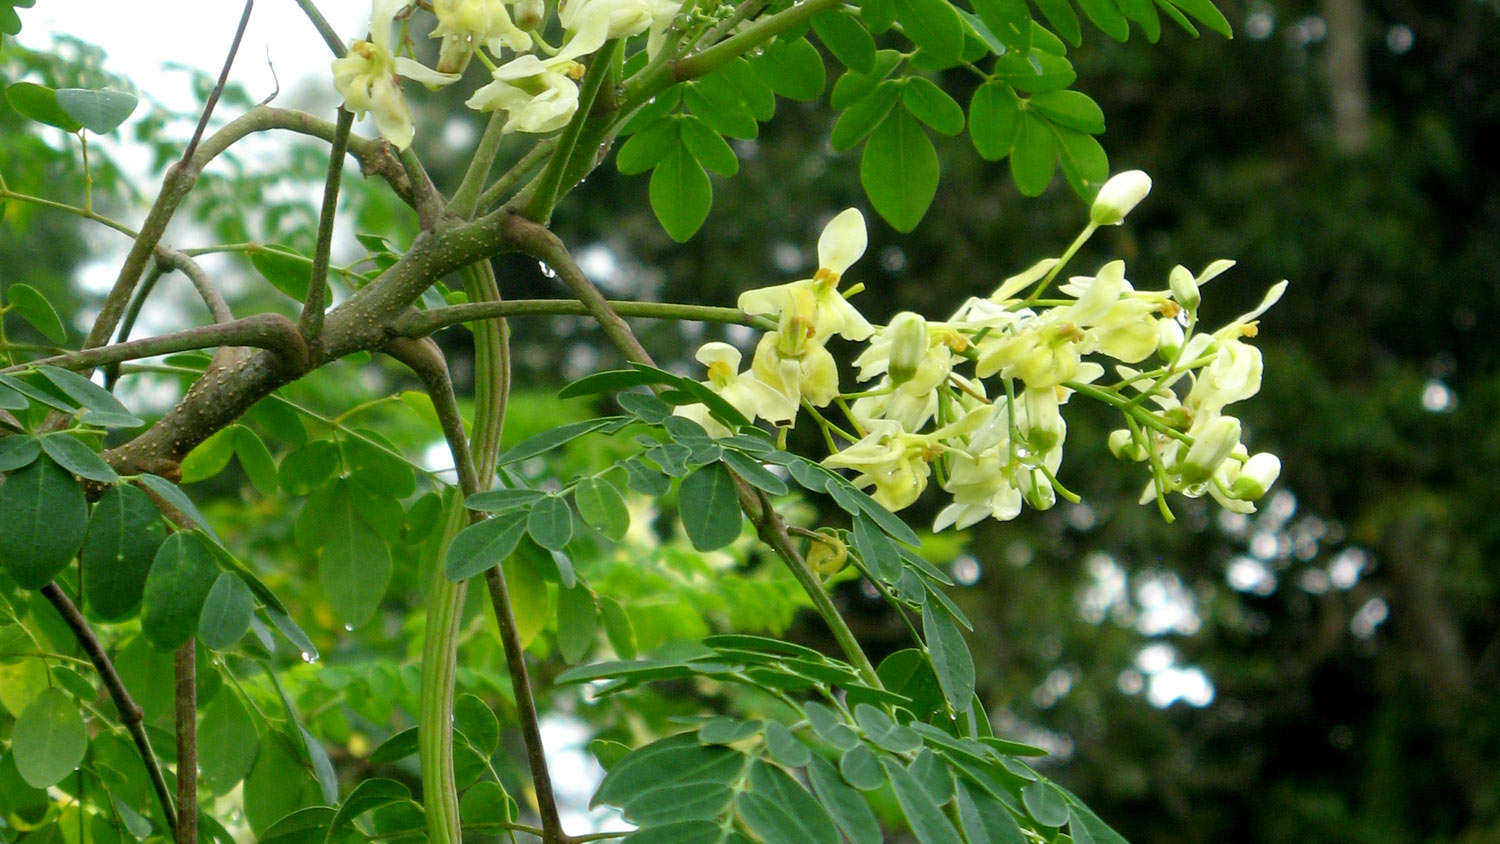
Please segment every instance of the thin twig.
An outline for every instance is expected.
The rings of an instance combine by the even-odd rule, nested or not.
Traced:
[[[55,583],[48,583],[41,591],[62,617],[98,672],[119,714],[121,724],[129,732],[147,771],[168,826],[175,836],[177,827],[177,815],[165,777],[152,749],[143,724],[145,712],[133,700],[107,654],[80,611]]]
[[[169,267],[181,271],[190,281],[210,312],[213,323],[230,323],[235,319],[225,299],[195,260],[183,252],[158,244],[155,250],[156,266]]]
[[[116,340],[117,345],[127,341],[142,308],[146,300],[165,271],[159,263],[153,262],[144,279],[133,296],[124,314]],[[120,376],[120,365],[117,363],[106,366],[104,388],[112,392]]]
[[[480,197],[477,206],[481,210],[490,208],[502,200],[519,182],[527,177],[551,152],[557,146],[557,135],[538,141],[508,170],[497,179]]]
[[[501,109],[492,113],[463,178],[449,202],[448,209],[450,213],[465,219],[471,216],[478,205],[483,185],[488,176],[504,136],[504,130],[509,114]]]
[[[180,161],[184,165],[191,160],[203,136],[212,113],[227,83],[228,76],[249,21],[253,5],[253,0],[246,0],[243,12],[217,82],[209,97],[190,141],[185,149]]]
[[[180,808],[175,834],[176,844],[198,844],[197,831],[197,723],[195,646],[193,638],[174,651],[174,679],[175,727],[177,754],[177,804]]]
[[[343,162],[353,120],[353,113],[340,106],[337,115],[337,120],[332,144],[308,289],[298,327],[305,341],[315,349],[319,344],[327,302],[327,280],[333,227],[336,216]]]
[[[538,181],[537,186],[525,208],[525,216],[542,224],[546,223],[558,198],[561,186],[571,158],[575,153],[584,125],[593,118],[592,107],[605,78],[609,77],[620,43],[617,38],[606,43],[592,57],[580,90],[577,110],[560,135],[558,144]]]
[[[311,0],[294,0],[322,36],[334,55],[340,58],[347,54],[347,48],[338,34],[323,16]]]

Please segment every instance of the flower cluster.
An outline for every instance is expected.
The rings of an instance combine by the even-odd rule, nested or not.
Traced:
[[[478,111],[504,111],[506,132],[546,133],[565,126],[578,108],[578,80],[585,70],[581,61],[611,40],[647,33],[647,53],[654,56],[664,42],[667,28],[680,9],[681,0],[562,0],[555,15],[563,33],[563,44],[552,48],[540,35],[547,25],[547,5],[541,0],[433,0],[432,9],[437,21],[430,35],[441,40],[436,69],[428,68],[411,58],[397,55],[405,44],[405,20],[416,7],[412,0],[373,0],[369,40],[354,41],[347,55],[333,61],[334,86],[344,99],[344,106],[359,116],[371,114],[381,135],[402,151],[410,145],[415,132],[411,113],[401,93],[400,78],[412,78],[433,89],[457,81],[476,55],[491,71],[491,81],[476,91],[465,104]],[[497,64],[508,53],[509,59]]]
[[[969,299],[942,323],[905,311],[877,329],[855,309],[839,282],[867,246],[864,219],[856,209],[845,210],[826,226],[818,243],[819,267],[812,278],[745,292],[739,299],[740,310],[777,323],[758,343],[748,372],[740,372],[740,353],[726,343],[708,343],[697,354],[710,371],[706,385],[751,419],[765,419],[785,430],[804,408],[823,431],[832,451],[823,464],[856,472],[852,481],[892,511],[912,505],[934,479],[953,499],[938,515],[933,529],[1015,518],[1025,505],[1047,510],[1060,498],[1077,500],[1058,480],[1067,430],[1061,408],[1078,393],[1118,408],[1125,424],[1109,437],[1110,451],[1122,460],[1148,463],[1151,475],[1141,502],[1156,501],[1169,519],[1165,495],[1210,496],[1233,512],[1250,512],[1279,474],[1280,462],[1273,454],[1250,454],[1241,441],[1242,425],[1224,409],[1260,390],[1262,357],[1246,340],[1256,335],[1258,317],[1281,297],[1287,283],[1274,285],[1258,308],[1211,332],[1198,330],[1200,288],[1234,264],[1218,260],[1197,275],[1180,266],[1171,271],[1165,290],[1139,290],[1128,280],[1124,261],[1109,261],[1090,276],[1072,276],[1047,293],[1071,254],[1100,226],[1117,224],[1151,189],[1146,174],[1134,171],[1116,176],[1103,187],[1091,210],[1090,223],[1063,259],[1047,259],[1006,280],[988,297]],[[865,389],[845,394],[826,342],[835,335],[868,343],[854,363]],[[677,411],[701,422],[715,435],[729,433],[698,404]],[[829,419],[822,410],[836,403],[846,426]]]

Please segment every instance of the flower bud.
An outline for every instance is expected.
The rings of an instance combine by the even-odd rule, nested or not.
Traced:
[[[514,23],[520,29],[526,31],[534,30],[541,22],[545,13],[544,0],[519,0],[514,7]]]
[[[1101,188],[1091,207],[1090,215],[1092,223],[1099,226],[1120,224],[1125,216],[1149,193],[1152,185],[1150,177],[1144,172],[1137,170],[1130,170],[1112,177]]]
[[[1229,491],[1231,497],[1245,501],[1252,501],[1260,499],[1279,476],[1282,464],[1276,455],[1264,452],[1255,454],[1245,462]]]
[[[902,312],[895,317],[887,328],[891,341],[888,374],[893,385],[904,384],[915,376],[929,345],[928,331],[925,319],[919,315],[911,312]]]
[[[1187,268],[1177,264],[1169,274],[1169,286],[1174,299],[1188,311],[1196,311],[1201,301],[1198,282]]]
[[[847,545],[832,534],[821,533],[811,542],[806,555],[805,562],[810,569],[825,579],[843,569],[847,563]]]
[[[1147,450],[1145,446],[1136,440],[1132,432],[1127,429],[1118,429],[1110,433],[1108,440],[1109,451],[1118,459],[1127,462],[1140,462],[1147,459]]]
[[[1158,339],[1157,349],[1163,360],[1169,362],[1175,361],[1182,350],[1184,339],[1184,333],[1182,328],[1175,319],[1162,319],[1157,321]]]
[[[1189,485],[1200,484],[1210,479],[1218,467],[1232,452],[1239,443],[1241,424],[1237,418],[1230,416],[1221,416],[1209,422],[1188,451],[1181,468],[1182,481]]]

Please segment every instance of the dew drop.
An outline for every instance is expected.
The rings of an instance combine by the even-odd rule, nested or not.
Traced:
[[[352,632],[354,628],[351,624],[344,624],[343,629],[347,632]]]
[[[310,664],[316,661],[317,657],[309,652],[303,651],[300,655],[303,661]]]
[[[544,276],[548,278],[556,278],[556,273],[546,262],[539,261],[538,263],[539,269]]]

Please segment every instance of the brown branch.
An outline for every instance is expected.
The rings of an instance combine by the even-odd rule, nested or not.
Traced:
[[[308,289],[298,326],[300,333],[308,344],[316,346],[322,332],[327,300],[327,279],[333,227],[336,216],[343,162],[353,120],[353,113],[341,107],[338,111],[334,137],[332,144]]]
[[[59,355],[8,367],[0,372],[12,372],[38,365],[52,365],[67,369],[82,370],[98,366],[160,355],[214,347],[243,346],[269,350],[297,371],[305,371],[309,365],[309,351],[292,321],[278,314],[264,313],[229,322],[197,327],[167,334]]]
[[[175,729],[177,753],[177,804],[180,809],[175,832],[175,844],[198,844],[197,831],[197,723],[195,646],[193,638],[174,651],[174,677]]]
[[[179,270],[188,278],[209,310],[212,320],[216,323],[227,323],[234,320],[234,316],[225,299],[195,260],[183,252],[158,244],[154,251],[157,266]]]
[[[166,781],[144,728],[144,711],[133,700],[107,654],[80,611],[55,583],[49,583],[40,591],[60,614],[98,672],[119,714],[121,723],[129,733],[145,766],[168,826],[175,836],[177,825],[177,816]]]
[[[591,312],[582,302],[572,299],[535,299],[473,302],[421,311],[410,311],[395,322],[395,331],[403,337],[422,337],[456,324],[497,317],[562,315],[569,316],[589,316]],[[762,318],[747,315],[738,309],[706,306],[688,306],[651,302],[607,300],[606,304],[620,316],[653,319],[683,319],[731,324],[740,324],[772,329],[774,324]]]

